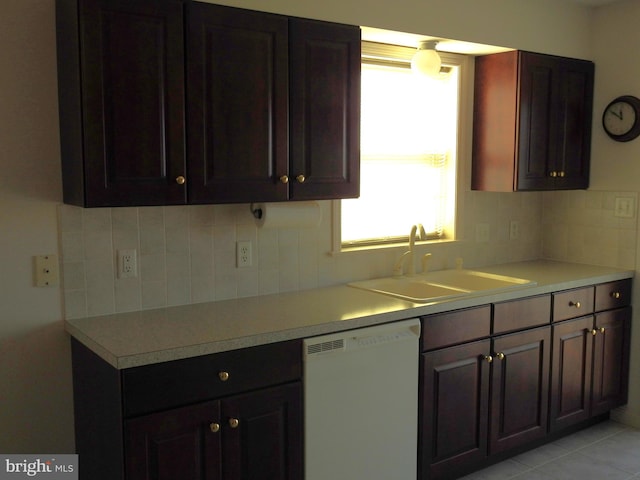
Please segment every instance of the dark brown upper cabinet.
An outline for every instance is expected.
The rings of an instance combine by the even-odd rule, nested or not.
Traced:
[[[297,200],[358,197],[359,193],[360,138],[360,93],[361,45],[360,28],[302,19],[295,19],[290,22],[290,165],[290,198]]]
[[[183,9],[182,1],[175,0],[57,0],[58,73],[62,168],[65,203],[92,207],[138,205],[156,205],[184,203],[187,197],[184,183],[185,165]]]
[[[587,189],[589,182],[589,175],[594,73],[594,63],[587,61],[520,51],[510,51],[476,58],[475,76],[473,145],[472,190],[509,191]]]
[[[341,198],[358,196],[359,188],[360,29],[356,27],[282,16],[194,2],[187,4],[188,157],[189,171],[189,198],[192,203],[238,202]]]
[[[278,174],[285,175],[288,171],[288,17],[195,2],[187,4],[187,38],[188,120],[189,198],[193,203],[236,202],[259,200],[287,200],[287,185],[278,181]]]
[[[64,202],[87,207],[220,203],[356,197],[359,193],[360,28],[210,4],[177,0],[57,0],[59,93],[64,195]]]

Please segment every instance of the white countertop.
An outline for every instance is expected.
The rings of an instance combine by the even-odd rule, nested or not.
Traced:
[[[68,333],[115,367],[121,369],[287,340],[314,336],[472,306],[633,277],[635,271],[604,267],[548,261],[531,261],[480,268],[476,270],[534,280],[538,284],[492,295],[466,295],[459,298],[427,304],[418,304],[347,286],[338,286],[295,292],[101,316],[67,320],[64,325]]]

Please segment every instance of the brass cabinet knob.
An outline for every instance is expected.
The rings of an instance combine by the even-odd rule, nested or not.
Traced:
[[[601,334],[604,334],[606,330],[605,327],[599,327],[598,330]]]
[[[229,426],[232,428],[237,428],[239,425],[239,420],[236,418],[229,418]]]
[[[596,329],[592,329],[591,332],[592,336],[596,336],[598,332]]]
[[[579,301],[577,302],[570,301],[569,304],[569,306],[572,306],[578,309],[581,307],[581,303]]]
[[[558,173],[555,171],[551,171],[549,175],[554,178],[558,176]]]
[[[220,371],[218,374],[219,379],[224,382],[228,380],[230,376],[228,372],[224,371]]]
[[[210,427],[210,431],[213,433],[215,433],[219,432],[220,428],[220,424],[216,423],[211,423],[209,427]]]
[[[504,360],[505,356],[505,354],[501,352],[500,352],[496,354],[496,357],[501,360]]]
[[[297,176],[296,179],[298,182],[299,183],[304,183],[306,179],[304,175],[301,174]]]
[[[490,355],[486,355],[485,357],[484,355],[484,360],[488,362],[488,363],[492,363],[493,361],[493,357]]]
[[[185,184],[186,180],[184,176],[178,176],[176,179],[176,183],[180,185],[181,185]]]
[[[286,184],[289,182],[289,177],[286,175],[281,175],[279,179],[281,183]]]
[[[564,171],[560,171],[559,173],[558,171],[558,177],[565,177],[565,173]]]
[[[620,292],[612,292],[611,295],[612,298],[616,299],[620,299],[621,297],[621,296]]]

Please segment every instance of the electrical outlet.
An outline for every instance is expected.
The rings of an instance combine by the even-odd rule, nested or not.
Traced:
[[[127,249],[125,250],[118,250],[117,254],[118,256],[118,278],[120,279],[137,277],[137,257],[135,249]]]
[[[248,267],[252,266],[252,245],[250,241],[238,241],[236,247],[236,264],[237,268],[241,268]]]
[[[515,240],[519,239],[519,222],[514,220],[512,220],[511,222],[510,220],[509,231],[509,236],[510,240]]]

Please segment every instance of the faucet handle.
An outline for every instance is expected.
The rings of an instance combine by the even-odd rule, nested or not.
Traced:
[[[428,264],[430,259],[432,255],[431,253],[427,253],[423,255],[421,260],[422,268],[422,273],[424,274],[428,272]]]

